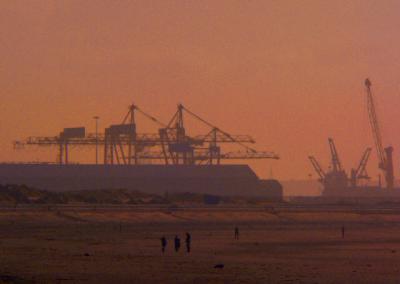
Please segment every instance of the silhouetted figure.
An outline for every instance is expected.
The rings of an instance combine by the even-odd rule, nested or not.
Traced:
[[[234,230],[234,237],[237,241],[239,238],[239,228],[236,226]]]
[[[174,241],[175,247],[175,251],[178,252],[180,248],[180,238],[177,236],[176,235]]]
[[[167,245],[167,240],[164,235],[161,239],[162,253],[164,253]]]
[[[341,229],[342,235],[343,240],[345,236],[345,229],[344,224]]]
[[[191,236],[187,231],[186,236],[185,242],[186,244],[187,252],[190,253],[191,247]]]

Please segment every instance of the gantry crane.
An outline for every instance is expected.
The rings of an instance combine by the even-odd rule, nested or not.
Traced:
[[[383,146],[381,133],[377,115],[375,107],[374,98],[371,89],[371,81],[367,78],[365,82],[367,97],[367,108],[371,127],[376,149],[379,161],[379,168],[383,171],[386,183],[387,189],[393,189],[394,185],[394,180],[393,161],[392,157],[393,147],[390,146],[385,148]]]
[[[159,144],[160,140],[157,134],[145,133],[147,134],[141,134],[137,133],[136,120],[136,112],[138,112],[158,125],[164,126],[165,124],[156,118],[140,109],[137,105],[133,104],[129,106],[129,111],[125,116],[121,124],[112,125],[105,129],[104,140],[100,141],[104,146],[104,164],[137,164],[139,163],[140,155],[146,148],[153,147]]]
[[[151,162],[177,165],[182,164],[220,164],[220,160],[247,159],[279,159],[279,156],[272,152],[259,152],[245,144],[255,144],[254,139],[247,135],[232,135],[224,131],[195,114],[179,103],[177,111],[167,125],[140,109],[137,105],[132,104],[124,118],[121,124],[112,125],[106,128],[104,134],[83,134],[71,136],[66,140],[62,134],[52,137],[30,137],[24,140],[13,142],[18,149],[22,146],[58,146],[60,151],[58,155],[60,164],[68,164],[68,145],[75,146],[104,146],[104,164],[122,164],[126,165]],[[207,134],[191,136],[187,135],[184,125],[184,111],[212,129]],[[160,127],[158,133],[137,133],[136,112],[138,112],[155,123]],[[245,150],[236,152],[222,152],[220,143],[237,144]]]
[[[57,161],[61,164],[69,164],[69,147],[71,146],[76,148],[81,147],[88,147],[104,145],[104,164],[129,164],[137,162],[137,152],[143,150],[147,147],[152,147],[160,143],[159,134],[147,133],[136,133],[135,115],[133,111],[137,110],[146,117],[161,124],[158,120],[144,112],[134,105],[131,105],[128,112],[123,120],[121,124],[112,125],[106,129],[104,134],[100,133],[85,133],[85,127],[71,128],[66,128],[58,136],[40,137],[31,136],[25,139],[13,142],[15,149],[20,149],[26,146],[53,147],[57,147],[59,151],[57,155]]]
[[[162,152],[166,164],[170,163],[175,164],[199,164],[203,163],[214,164],[212,163],[220,164],[221,159],[279,159],[279,156],[271,152],[260,152],[246,145],[250,143],[252,144],[256,142],[248,135],[232,135],[222,130],[188,109],[180,103],[176,112],[165,128],[161,128],[159,131],[162,142]],[[206,135],[200,135],[192,137],[187,135],[184,125],[184,113],[188,114],[211,129]],[[244,151],[222,153],[219,143],[231,143],[239,145]]]

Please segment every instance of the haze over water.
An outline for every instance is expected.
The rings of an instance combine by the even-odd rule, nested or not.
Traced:
[[[33,135],[56,136],[64,127],[85,125],[94,131],[93,115],[100,115],[100,128],[121,121],[130,103],[134,102],[150,113],[167,122],[179,102],[232,134],[251,134],[257,141],[257,149],[275,151],[281,155],[282,160],[250,163],[261,177],[269,176],[271,168],[274,176],[280,179],[306,179],[313,171],[307,159],[308,154],[314,154],[326,168],[329,160],[327,138],[334,138],[346,169],[356,166],[364,149],[373,145],[365,104],[364,79],[370,77],[377,102],[384,143],[394,146],[395,171],[399,177],[400,136],[397,125],[399,120],[400,62],[398,28],[400,24],[400,1],[113,1],[0,1],[0,161],[55,160],[55,151],[30,151],[16,152],[12,150],[11,140]],[[71,150],[71,160],[93,160],[93,152]],[[157,127],[140,119],[138,132],[155,132]],[[374,177],[378,174],[375,150],[368,165],[369,174]]]

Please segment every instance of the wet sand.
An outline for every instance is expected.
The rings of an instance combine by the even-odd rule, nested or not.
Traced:
[[[0,279],[0,283],[65,283],[398,283],[400,268],[400,213],[393,211],[355,212],[346,210],[331,212],[320,210],[295,212],[287,211],[217,209],[175,210],[154,209],[149,211],[100,209],[82,210],[77,207],[72,209],[47,209],[5,210],[0,211]],[[190,254],[185,252],[184,235],[187,230],[192,236],[192,250]],[[181,249],[177,254],[172,247],[175,233],[183,239]],[[160,238],[163,234],[168,238],[167,253],[161,254]],[[234,240],[234,225],[240,228],[240,240]],[[345,225],[345,239],[341,235],[341,225]],[[223,269],[213,268],[217,264],[225,264]]]

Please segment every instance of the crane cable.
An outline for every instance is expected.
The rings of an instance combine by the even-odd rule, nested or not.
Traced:
[[[255,153],[258,151],[240,142],[235,139],[228,133],[224,131],[207,121],[202,118],[189,110],[185,107],[183,105],[183,109],[188,113],[208,126],[216,130],[221,133],[227,137],[232,141],[240,145],[246,149],[248,151]]]

